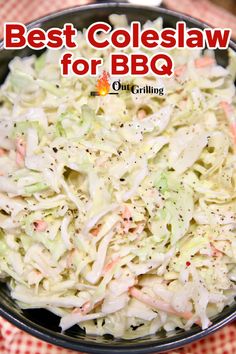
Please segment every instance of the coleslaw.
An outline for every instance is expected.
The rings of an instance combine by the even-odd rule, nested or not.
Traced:
[[[134,84],[164,87],[165,95],[146,94],[132,95],[128,92],[100,97],[91,97],[90,92],[95,89],[94,78],[61,77],[58,62],[63,50],[47,51],[39,57],[14,58],[9,65],[10,72],[0,90],[0,278],[8,283],[12,296],[22,309],[44,308],[61,317],[60,325],[63,331],[77,324],[88,333],[100,335],[108,334],[128,339],[155,333],[160,330],[170,331],[178,327],[186,330],[196,323],[204,329],[210,326],[213,317],[234,301],[236,274],[236,100],[234,81],[236,74],[236,54],[229,50],[230,64],[226,69],[217,64],[213,51],[175,49],[171,51],[176,67],[173,77],[164,79],[151,76],[126,79]],[[88,47],[83,32],[80,32],[80,47],[72,53],[88,57],[101,57],[104,53]],[[128,26],[125,16],[111,15],[111,22],[116,26]],[[152,22],[148,21],[144,26],[162,29],[162,18]]]

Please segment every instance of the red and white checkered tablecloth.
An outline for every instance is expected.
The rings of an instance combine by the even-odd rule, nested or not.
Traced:
[[[25,23],[54,11],[59,10],[89,2],[89,0],[20,0],[0,0],[0,39],[3,34],[3,23],[7,21],[15,21]],[[37,339],[18,329],[2,318],[0,318],[0,354],[75,354],[76,352],[57,347]],[[236,39],[236,18],[230,14],[218,7],[209,3],[208,0],[164,0],[165,5],[172,9],[186,13],[199,18],[213,26],[228,27],[232,28],[233,35]],[[168,354],[236,354],[236,324],[234,323],[225,327],[214,334],[206,338],[178,350],[174,351]]]
[[[1,317],[0,319],[0,353],[3,354],[74,354],[79,353],[73,351],[54,346],[35,338],[15,327]],[[225,327],[211,336],[186,346],[184,348],[167,353],[168,354],[236,354],[236,324],[232,324]]]

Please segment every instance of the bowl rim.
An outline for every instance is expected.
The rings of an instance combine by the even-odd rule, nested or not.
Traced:
[[[13,309],[1,303],[0,299],[0,315],[14,325],[24,331],[42,340],[58,346],[77,351],[81,351],[89,353],[108,354],[128,354],[126,353],[135,354],[158,353],[176,349],[201,339],[206,336],[213,333],[233,321],[236,317],[236,303],[232,304],[229,308],[225,308],[226,314],[222,312],[218,315],[215,321],[211,326],[204,330],[193,328],[180,334],[176,334],[171,337],[163,339],[159,339],[150,342],[138,343],[132,343],[132,340],[123,340],[128,344],[120,346],[116,341],[114,344],[103,343],[105,344],[94,342],[92,339],[87,341],[80,340],[46,328],[41,325],[37,324],[25,317],[20,313],[16,313]],[[41,24],[61,16],[83,11],[87,11],[91,9],[106,8],[127,8],[153,10],[157,13],[157,16],[168,15],[175,17],[178,20],[188,21],[199,28],[206,28],[211,26],[191,16],[161,7],[157,7],[142,5],[136,5],[125,2],[116,2],[107,0],[107,2],[92,3],[76,6],[53,12],[29,22],[26,25],[27,29],[41,26]],[[231,38],[228,47],[236,51],[236,43]],[[6,50],[3,46],[3,39],[0,39],[0,53]]]
[[[212,334],[224,326],[234,321],[236,317],[236,305],[235,303],[233,313],[229,307],[228,310],[229,314],[227,315],[220,313],[218,316],[222,318],[218,320],[212,325],[205,330],[197,329],[196,327],[189,330],[173,336],[162,339],[158,339],[155,341],[131,344],[132,341],[126,340],[127,345],[119,346],[119,342],[114,342],[114,344],[100,343],[94,342],[92,339],[84,344],[82,340],[80,341],[73,337],[65,336],[61,333],[48,329],[37,324],[20,314],[16,314],[13,310],[8,308],[4,305],[0,304],[0,316],[1,316],[20,329],[32,335],[37,338],[57,346],[76,351],[81,351],[86,353],[103,354],[126,354],[128,353],[135,354],[162,353],[171,350],[177,349],[191,343],[202,339],[208,335]],[[175,340],[171,340],[172,337]]]

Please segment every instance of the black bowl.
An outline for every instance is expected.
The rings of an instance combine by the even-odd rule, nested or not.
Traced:
[[[207,330],[202,330],[196,326],[187,331],[179,330],[166,334],[164,331],[160,333],[133,340],[127,340],[115,339],[109,335],[101,337],[85,334],[77,325],[62,334],[59,327],[59,318],[45,310],[21,310],[11,298],[6,285],[2,284],[0,287],[0,315],[5,318],[18,327],[41,339],[56,345],[75,350],[92,353],[109,354],[135,354],[161,352],[181,347],[212,333],[236,318],[236,303],[226,308],[212,320],[212,324]],[[108,3],[101,3],[86,6],[76,7],[52,14],[32,22],[28,26],[28,28],[37,27],[41,27],[46,30],[52,27],[62,27],[65,22],[73,23],[76,28],[80,29],[88,27],[93,21],[108,21],[108,16],[113,13],[122,14],[126,14],[129,20],[138,20],[143,23],[148,19],[153,20],[160,16],[163,18],[165,27],[174,27],[177,21],[181,20],[185,21],[188,27],[206,28],[206,25],[192,18],[175,12],[160,8],[154,8],[142,6],[133,6],[128,4]],[[33,54],[39,55],[41,52],[35,52],[31,49],[27,48],[20,50],[7,50],[3,49],[3,43],[0,41],[0,82],[2,82],[8,73],[8,62],[15,56],[27,56]],[[216,57],[219,64],[226,66],[228,61],[227,51],[217,50]],[[230,47],[236,51],[236,45],[231,40]]]

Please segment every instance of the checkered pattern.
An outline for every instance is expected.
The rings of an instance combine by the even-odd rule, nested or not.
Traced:
[[[15,22],[19,22],[26,23],[30,21],[51,13],[55,11],[62,10],[66,8],[91,2],[90,0],[39,0],[41,1],[35,0],[0,0],[0,39],[3,35],[3,23],[8,21]]]
[[[0,319],[0,353],[3,354],[74,354],[79,353],[72,351],[57,347],[37,339],[15,327],[1,317]],[[236,354],[236,328],[235,324],[230,324],[216,333],[206,338],[178,350],[167,353],[169,354]]]
[[[71,354],[75,353],[75,352],[57,347],[45,342],[39,340],[35,338],[20,330],[12,325],[7,321],[1,318],[0,319],[0,353],[3,354]]]
[[[175,0],[163,0],[164,4],[170,9],[184,13],[199,19],[204,22],[210,24],[212,27],[231,28],[232,32],[232,37],[236,38],[236,17],[225,10],[223,8],[218,6],[211,3],[207,0],[183,0],[179,1]]]
[[[3,31],[3,23],[7,21],[14,21],[26,23],[41,16],[48,14],[54,11],[81,4],[88,3],[90,0],[40,0],[40,2],[37,0],[0,0],[0,37],[2,37]],[[0,354],[72,354],[78,353],[72,351],[57,347],[37,339],[18,329],[2,318],[0,318]],[[213,26],[228,27],[232,27],[233,35],[236,39],[236,18],[220,8],[211,4],[206,0],[164,0],[165,4],[172,9],[192,15],[193,17],[197,17]],[[236,354],[236,324],[230,324],[216,333],[208,337],[169,354]]]

